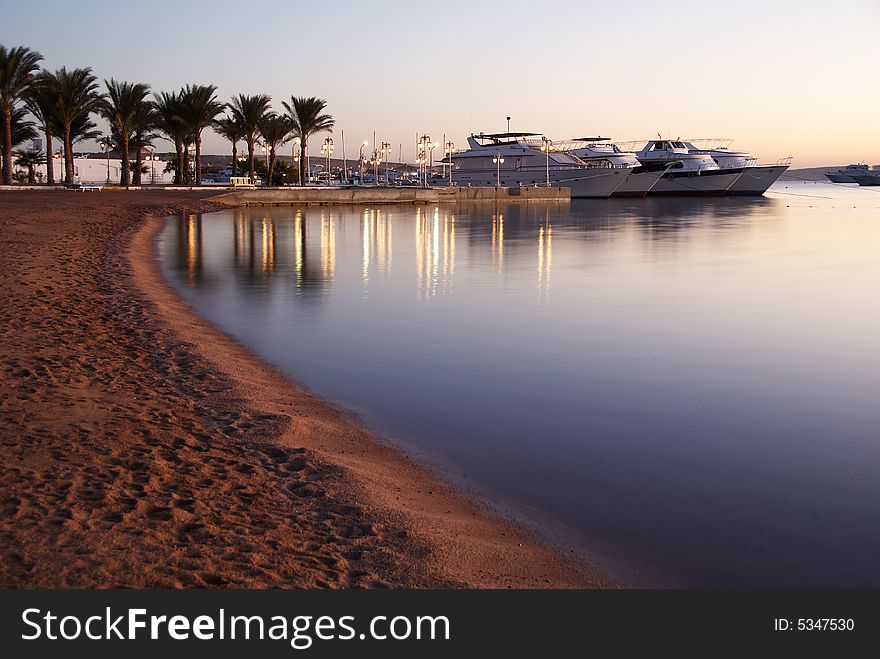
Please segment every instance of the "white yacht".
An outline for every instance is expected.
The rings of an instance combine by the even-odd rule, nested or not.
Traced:
[[[859,163],[857,164],[851,164],[834,172],[826,172],[825,175],[832,183],[857,183],[856,177],[867,175],[871,170],[867,164]]]
[[[679,140],[659,139],[648,141],[635,155],[640,165],[632,170],[622,185],[615,190],[613,196],[639,197],[646,196],[720,196],[726,194],[740,176],[742,169],[723,170],[709,154],[691,151],[685,143]],[[619,143],[618,148],[624,153],[630,150],[626,147],[633,143]]]
[[[787,158],[772,165],[762,165],[757,163],[757,158],[748,152],[730,149],[732,140],[710,138],[706,139],[694,139],[683,142],[691,153],[707,155],[713,159],[722,171],[733,173],[740,172],[740,175],[727,190],[724,194],[731,195],[762,195],[788,169],[791,158]]]
[[[631,170],[631,165],[616,165],[608,157],[587,162],[570,153],[545,147],[553,143],[542,139],[539,133],[508,133],[481,134],[468,136],[468,149],[450,154],[439,162],[452,167],[452,184],[457,186],[500,187],[528,187],[550,185],[570,188],[572,198],[607,198],[622,184]],[[433,178],[432,183],[443,185],[449,182],[448,176]]]

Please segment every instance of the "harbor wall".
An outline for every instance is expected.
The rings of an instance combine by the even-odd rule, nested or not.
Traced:
[[[570,188],[485,188],[445,187],[441,188],[350,188],[346,189],[318,188],[293,188],[238,190],[218,195],[213,199],[236,205],[349,205],[357,204],[417,204],[456,203],[462,201],[495,201],[518,202],[541,201],[562,201],[570,199]]]

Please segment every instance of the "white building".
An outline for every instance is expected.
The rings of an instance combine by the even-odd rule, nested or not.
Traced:
[[[75,183],[106,183],[108,179],[108,160],[93,158],[74,158]],[[165,172],[167,161],[159,160],[154,162],[145,160],[144,163],[147,167],[147,172],[142,175],[142,184],[147,185],[152,183],[159,184],[173,184],[173,172]],[[109,163],[109,179],[112,184],[119,184],[121,172],[121,160],[110,158]],[[54,158],[53,169],[56,182],[63,182],[64,176],[64,159]],[[42,181],[46,181],[46,164],[36,166],[37,175]]]

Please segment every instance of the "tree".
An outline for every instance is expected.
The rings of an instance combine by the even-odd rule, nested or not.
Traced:
[[[54,118],[57,112],[57,96],[54,91],[54,77],[50,72],[43,70],[35,79],[25,98],[25,106],[35,118],[45,136],[47,158],[46,160],[47,176],[46,180],[49,185],[54,184],[54,158],[52,158],[53,142],[53,127]]]
[[[134,149],[136,154],[135,163],[135,168],[133,172],[133,183],[140,186],[142,182],[142,174],[147,170],[143,163],[143,150],[152,146],[152,141],[158,136],[155,131],[158,121],[158,116],[152,103],[146,100],[139,108],[134,120],[134,130],[129,142],[130,148]]]
[[[33,83],[34,77],[38,69],[38,63],[44,58],[40,54],[25,47],[18,47],[10,48],[0,45],[0,121],[1,144],[3,153],[2,164],[2,183],[8,185],[12,183],[12,114],[17,103],[25,97],[27,92]]]
[[[26,118],[27,112],[25,108],[21,107],[13,108],[13,110],[10,115],[9,141],[13,150],[19,145],[23,143],[36,138],[38,134],[34,127],[34,123]],[[4,146],[0,151],[5,161],[7,150]],[[10,156],[10,178],[12,175],[12,160]],[[6,170],[4,167],[4,174]]]
[[[244,131],[242,127],[234,117],[226,116],[222,118],[214,121],[212,125],[214,132],[232,143],[232,176],[236,176],[237,168],[237,143],[243,139],[244,135]]]
[[[314,97],[297,97],[291,96],[291,104],[283,102],[284,107],[290,116],[292,124],[293,136],[300,138],[300,185],[306,184],[301,172],[304,165],[309,137],[317,133],[325,131],[332,132],[335,121],[330,114],[322,114],[327,104],[325,100]]]
[[[54,73],[57,83],[55,90],[58,101],[57,119],[64,145],[65,175],[65,183],[69,184],[73,182],[74,174],[74,163],[72,146],[75,141],[73,127],[78,124],[81,128],[88,124],[94,126],[88,118],[91,113],[98,112],[103,104],[103,97],[99,94],[97,80],[89,68],[79,68],[68,71],[64,66]]]
[[[118,145],[121,151],[121,185],[126,186],[130,184],[129,144],[132,134],[137,128],[135,122],[146,103],[146,98],[150,90],[147,84],[118,81],[112,78],[104,81],[107,89],[107,96],[101,101],[100,112],[103,117],[108,120],[114,129],[119,140]]]
[[[213,85],[186,85],[180,92],[180,120],[185,125],[195,147],[195,185],[201,185],[201,131],[210,126],[216,117],[225,109],[225,105],[217,100],[215,94],[217,87]]]
[[[254,148],[259,132],[260,123],[268,112],[271,100],[269,96],[264,94],[249,96],[241,94],[233,98],[230,107],[233,118],[243,127],[243,138],[248,145],[249,176],[253,179],[254,175]]]
[[[46,154],[40,150],[21,150],[16,153],[15,165],[27,169],[27,184],[36,184],[35,169],[37,165],[43,163],[46,159]]]
[[[260,132],[263,138],[268,157],[267,178],[267,185],[272,185],[273,175],[277,154],[277,149],[290,141],[292,125],[289,117],[285,115],[279,115],[271,113],[266,115],[260,125]]]
[[[154,104],[157,115],[157,127],[167,140],[173,143],[175,147],[177,163],[174,169],[174,184],[178,185],[183,182],[183,173],[185,168],[184,157],[184,146],[188,137],[188,127],[180,120],[181,111],[180,94],[173,92],[161,92],[155,96]]]

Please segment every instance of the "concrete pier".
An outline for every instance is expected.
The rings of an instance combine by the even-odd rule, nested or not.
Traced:
[[[246,190],[237,190],[217,195],[213,199],[236,205],[305,205],[410,204],[456,203],[462,201],[493,201],[516,202],[547,201],[569,201],[571,189],[554,187],[510,188],[468,187],[412,188],[281,188]]]

